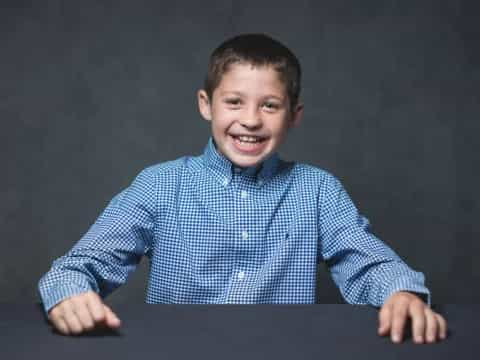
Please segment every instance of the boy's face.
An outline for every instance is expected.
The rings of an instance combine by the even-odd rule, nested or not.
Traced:
[[[231,65],[229,69],[223,76],[218,86],[213,92],[211,101],[204,90],[198,90],[199,111],[207,121],[211,121],[212,134],[219,151],[236,165],[242,167],[255,166],[274,153],[284,140],[290,127],[298,126],[303,110],[303,105],[299,104],[291,111],[285,84],[281,81],[276,70],[270,66],[254,67],[249,64],[236,63]]]

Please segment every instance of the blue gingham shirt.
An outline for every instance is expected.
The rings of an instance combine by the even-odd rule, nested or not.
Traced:
[[[395,252],[370,232],[368,220],[359,213],[340,182],[328,172],[312,165],[282,161],[277,152],[256,167],[238,168],[218,151],[211,136],[202,155],[185,157],[151,166],[141,171],[131,185],[114,197],[93,225],[68,253],[54,261],[51,268],[39,281],[39,291],[46,313],[56,304],[68,297],[92,289],[104,297],[124,283],[144,255],[151,261],[146,298],[146,303],[315,303],[317,263],[325,261],[335,282],[347,303],[379,306],[394,292],[404,290],[422,294],[430,305],[430,292],[424,285],[424,275],[409,268]]]

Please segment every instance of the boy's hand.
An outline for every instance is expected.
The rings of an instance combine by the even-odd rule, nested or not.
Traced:
[[[50,310],[48,318],[57,330],[64,335],[78,335],[84,332],[92,330],[97,327],[102,327],[117,328],[121,326],[121,321],[108,306],[104,304],[96,292],[92,291],[88,291],[68,298],[60,302]]]
[[[379,325],[378,334],[381,336],[387,335],[390,331],[392,342],[399,343],[402,341],[404,328],[408,318],[411,317],[412,331],[412,338],[416,344],[420,344],[424,342],[433,343],[438,339],[445,340],[447,333],[447,322],[441,315],[435,312],[419,297],[412,293],[404,291],[399,291],[390,296],[383,305],[379,313]]]

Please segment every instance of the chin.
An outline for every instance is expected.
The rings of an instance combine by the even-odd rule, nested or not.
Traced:
[[[263,162],[266,158],[267,157],[263,155],[261,156],[256,157],[253,159],[242,159],[237,156],[234,156],[230,158],[232,162],[236,165],[240,167],[250,167],[258,165]]]
[[[231,161],[237,166],[242,167],[242,168],[255,166],[259,164],[260,162],[261,161],[253,162],[245,162]]]

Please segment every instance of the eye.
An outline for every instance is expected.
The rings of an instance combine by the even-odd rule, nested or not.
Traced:
[[[225,100],[226,103],[230,105],[237,106],[239,106],[241,104],[241,100],[237,98],[229,98]]]
[[[272,102],[266,102],[262,105],[268,110],[270,110],[270,111],[279,109],[280,106],[276,103]]]

